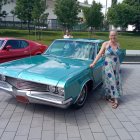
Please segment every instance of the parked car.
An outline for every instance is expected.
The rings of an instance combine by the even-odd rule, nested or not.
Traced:
[[[0,89],[14,96],[19,101],[26,103],[37,103],[66,108],[73,104],[77,108],[82,107],[85,103],[88,93],[102,83],[102,78],[101,73],[104,62],[103,57],[99,59],[97,63],[94,68],[90,68],[89,66],[97,54],[103,41],[103,40],[76,39],[58,39],[53,42],[44,54],[30,57],[22,59],[1,64],[0,67]],[[125,55],[125,50],[122,50],[120,54],[120,61],[122,61]]]
[[[26,40],[22,39],[10,38],[6,37],[8,38],[0,38],[0,63],[8,61],[17,59],[25,57],[32,55],[36,55],[41,54],[47,49],[47,46],[36,42],[34,41]]]

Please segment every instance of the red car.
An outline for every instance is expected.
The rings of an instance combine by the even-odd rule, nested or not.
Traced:
[[[12,38],[6,37],[4,38],[0,38],[0,63],[8,61],[17,59],[30,56],[33,55],[38,55],[43,53],[48,47],[48,46],[32,41],[23,39]]]

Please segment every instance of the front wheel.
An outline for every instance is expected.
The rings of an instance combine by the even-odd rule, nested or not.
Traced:
[[[87,94],[88,90],[86,84],[82,89],[82,90],[78,98],[78,99],[74,105],[74,108],[78,109],[84,106],[85,102],[87,98]]]

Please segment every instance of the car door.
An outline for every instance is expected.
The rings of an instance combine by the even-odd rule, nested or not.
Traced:
[[[22,51],[22,56],[26,56],[24,57],[29,56],[30,56],[32,52],[31,53],[32,50],[30,46],[29,42],[28,42],[25,40],[19,40],[20,42],[20,47]]]
[[[28,48],[28,43],[26,43],[22,40],[8,40],[3,48],[1,52],[1,58],[3,62],[12,60],[21,58],[27,56],[31,55],[30,54],[29,47]],[[10,49],[6,49],[7,46],[11,46],[11,47]]]
[[[94,81],[94,87],[95,87],[101,83],[102,81],[102,70],[104,59],[102,56],[97,62],[95,66],[92,68],[92,72]],[[100,49],[100,47],[98,43],[97,42],[95,49],[94,58],[95,58]]]

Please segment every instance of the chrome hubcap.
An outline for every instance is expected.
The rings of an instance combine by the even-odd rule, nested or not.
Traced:
[[[87,94],[87,90],[85,85],[81,92],[80,96],[77,103],[78,105],[82,105],[85,101]]]

